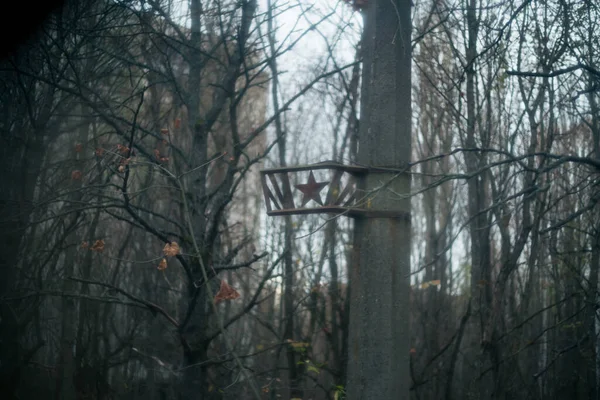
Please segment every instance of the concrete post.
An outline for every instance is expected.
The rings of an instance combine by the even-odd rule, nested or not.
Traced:
[[[395,211],[399,216],[391,218],[362,218],[355,220],[354,257],[350,275],[350,331],[348,355],[347,398],[351,400],[366,399],[409,399],[410,378],[409,369],[409,341],[410,239],[411,235],[410,214],[410,199],[403,195],[410,193],[410,175],[379,171],[369,173],[360,181],[358,197],[367,196],[364,206],[374,211]],[[358,163],[364,166],[402,169],[410,162],[411,150],[411,0],[369,0],[365,15],[365,27],[363,40],[364,58],[358,156]],[[384,189],[376,190],[382,185],[391,181]]]

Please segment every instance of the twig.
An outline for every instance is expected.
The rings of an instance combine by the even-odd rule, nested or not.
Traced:
[[[109,288],[114,290],[128,298],[133,301],[139,303],[143,305],[149,309],[154,313],[158,313],[164,316],[175,328],[179,328],[179,323],[162,308],[154,303],[148,301],[137,297],[129,293],[124,290],[113,285],[107,283],[83,279],[72,277],[70,277],[67,279],[77,282],[88,284],[101,286]]]

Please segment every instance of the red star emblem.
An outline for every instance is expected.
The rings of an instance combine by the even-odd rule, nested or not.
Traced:
[[[330,183],[328,182],[316,182],[312,171],[311,170],[308,180],[307,184],[298,184],[294,186],[303,193],[303,197],[301,207],[304,207],[311,199],[318,203],[318,204],[323,205],[319,194],[322,189]]]

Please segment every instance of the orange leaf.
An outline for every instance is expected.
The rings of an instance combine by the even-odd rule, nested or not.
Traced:
[[[74,180],[80,180],[82,177],[82,172],[78,170],[74,170],[73,172],[72,170],[71,179]]]
[[[180,253],[180,248],[178,244],[179,243],[172,241],[174,242],[168,243],[166,244],[163,249],[165,256],[175,256]]]
[[[104,153],[104,148],[98,147],[100,148],[96,148],[95,152],[96,156],[101,157]]]
[[[437,279],[438,280],[433,280],[426,282],[421,283],[420,287],[422,288],[420,289],[425,289],[431,286],[438,286],[441,284],[441,280]]]
[[[104,240],[100,239],[98,240],[96,240],[90,250],[98,252],[102,252],[104,250],[105,244]]]
[[[128,153],[129,152],[129,148],[126,146],[120,145],[122,144],[117,144],[117,148],[120,153],[124,155]]]
[[[178,129],[179,129],[181,124],[181,120],[178,118],[176,119],[175,120],[175,128]]]
[[[157,268],[158,268],[159,271],[164,271],[167,267],[167,260],[164,258],[162,258]]]
[[[221,280],[220,288],[218,292],[214,298],[216,305],[221,301],[226,300],[233,300],[239,298],[240,294],[232,287],[225,282],[225,280]]]

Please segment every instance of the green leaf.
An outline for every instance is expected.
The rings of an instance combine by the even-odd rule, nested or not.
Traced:
[[[319,375],[320,371],[316,366],[312,365],[308,365],[307,370],[307,371],[316,373],[317,375],[318,373]]]

